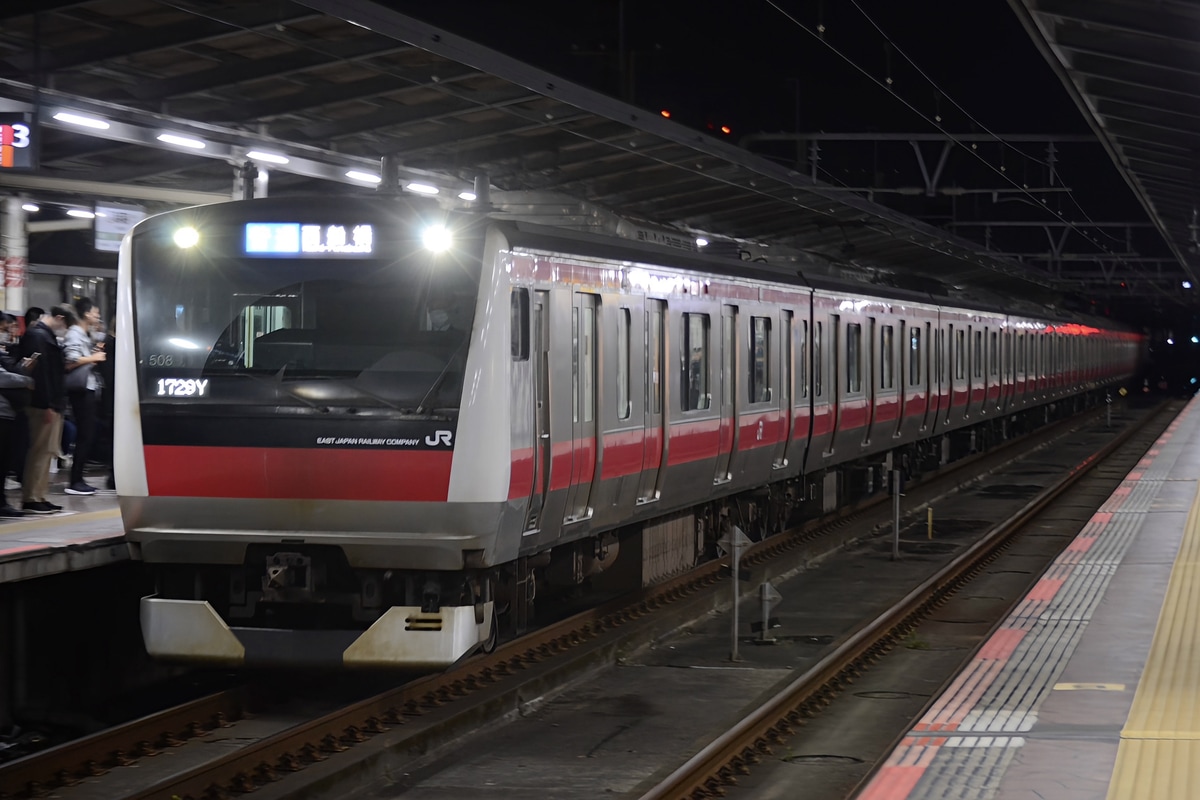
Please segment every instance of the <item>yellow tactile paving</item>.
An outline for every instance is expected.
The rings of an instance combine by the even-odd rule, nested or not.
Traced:
[[[75,512],[68,514],[33,516],[0,523],[0,536],[19,534],[33,530],[40,530],[48,528],[61,527],[65,521],[69,520],[72,525],[108,519],[120,519],[119,507],[95,511]]]
[[[1123,731],[1106,800],[1194,800],[1200,796],[1200,491],[1189,512],[1176,561],[1172,570],[1149,655]]]

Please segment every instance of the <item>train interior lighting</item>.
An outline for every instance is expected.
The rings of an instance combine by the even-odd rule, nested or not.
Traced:
[[[380,176],[356,170],[350,170],[345,173],[345,176],[354,180],[370,183],[380,183],[382,179]]]
[[[436,186],[415,182],[410,182],[404,187],[409,191],[420,194],[429,195],[437,195],[440,191]]]

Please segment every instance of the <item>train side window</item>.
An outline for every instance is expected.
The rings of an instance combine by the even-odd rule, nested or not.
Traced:
[[[630,343],[631,311],[626,308],[617,308],[617,418],[623,420],[629,418],[631,414],[630,375]]]
[[[1016,359],[1015,368],[1016,372],[1023,375],[1025,371],[1025,351],[1024,334],[1018,333],[1016,337],[1015,355]]]
[[[909,385],[914,386],[919,385],[921,381],[921,330],[915,326],[909,329]]]
[[[596,331],[595,317],[596,311],[594,307],[585,305],[583,309],[582,345],[581,360],[583,384],[581,388],[582,396],[582,417],[584,422],[591,422],[594,417],[596,349],[595,343]]]
[[[989,344],[989,374],[995,376],[999,374],[999,336],[997,331],[990,331]]]
[[[823,397],[823,355],[822,344],[823,322],[816,321],[812,345],[813,361],[812,374],[814,397]]]
[[[648,377],[647,384],[650,397],[650,405],[653,414],[661,414],[663,409],[663,333],[662,329],[663,321],[662,301],[649,301],[655,304],[655,308],[647,314],[648,333],[647,338],[647,365]]]
[[[683,342],[685,362],[682,372],[683,382],[681,397],[684,410],[708,409],[711,400],[708,372],[709,347],[708,342],[709,318],[707,314],[685,313]]]
[[[961,330],[957,330],[954,345],[956,350],[955,357],[955,379],[961,380],[966,378],[966,332]]]
[[[857,323],[847,324],[847,345],[846,349],[847,367],[847,392],[861,392],[861,324]]]
[[[519,288],[512,292],[510,304],[511,342],[511,354],[514,361],[523,361],[528,360],[530,347],[529,334],[529,289]]]
[[[975,377],[983,377],[984,373],[983,348],[983,331],[974,331],[974,344],[973,373]]]
[[[944,369],[945,360],[944,351],[946,340],[946,333],[940,326],[934,333],[935,340],[933,348],[933,371],[932,380],[936,380],[939,384],[943,383],[945,378]]]
[[[887,325],[881,327],[880,368],[880,389],[894,389],[894,378],[893,371],[894,357],[893,326]]]
[[[770,399],[770,343],[771,319],[764,317],[751,317],[750,385],[749,390],[749,402],[754,403],[766,402]]]

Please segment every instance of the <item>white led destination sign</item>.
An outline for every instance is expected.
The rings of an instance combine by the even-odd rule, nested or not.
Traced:
[[[350,226],[334,224],[327,225],[284,222],[254,222],[245,224],[245,254],[252,256],[294,256],[321,255],[368,256],[372,254],[374,245],[373,226],[367,223]]]

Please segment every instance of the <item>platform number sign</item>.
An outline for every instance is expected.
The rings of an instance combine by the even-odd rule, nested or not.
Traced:
[[[32,114],[22,113],[0,114],[0,172],[8,170],[34,170],[37,165],[36,131]]]

